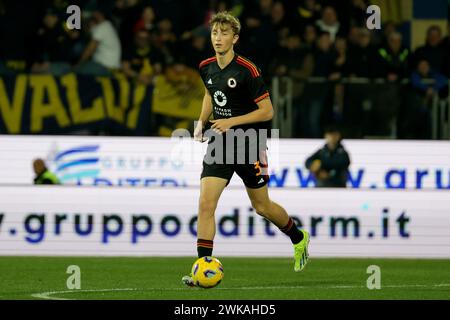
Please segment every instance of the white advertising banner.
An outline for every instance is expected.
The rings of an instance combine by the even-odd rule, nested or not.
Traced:
[[[39,136],[18,136],[2,135],[0,139],[0,184],[32,184],[33,176],[31,163],[34,158],[39,157],[46,159],[50,169],[56,173],[64,184],[143,187],[156,186],[199,186],[202,160],[206,149],[206,143],[194,142],[191,138],[185,140],[166,138],[122,137]],[[343,142],[351,157],[351,163],[347,187],[357,189],[443,189],[450,190],[450,141],[394,141],[348,140]],[[286,187],[303,188],[314,187],[314,179],[304,165],[306,158],[323,145],[323,140],[281,139],[270,141],[268,150],[270,179],[269,186],[280,188]],[[242,185],[240,178],[235,175],[230,185]]]
[[[40,186],[34,187],[0,187],[0,255],[119,256],[196,256],[196,216],[199,188],[138,188],[55,186]],[[271,198],[283,206],[299,225],[311,233],[310,253],[312,257],[401,257],[424,258],[450,258],[450,198],[447,191],[352,190],[286,189],[271,189]],[[216,212],[217,231],[215,241],[214,256],[276,256],[291,257],[292,246],[288,237],[253,211],[244,189],[229,187],[224,192]]]

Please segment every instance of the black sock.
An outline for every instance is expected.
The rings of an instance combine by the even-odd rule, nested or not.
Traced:
[[[288,224],[284,227],[279,229],[288,236],[290,237],[291,241],[293,244],[297,244],[301,241],[303,240],[303,233],[298,229],[296,224],[293,220],[292,218],[289,218]]]
[[[213,246],[213,241],[211,240],[198,239],[197,242],[197,247],[198,257],[200,258],[206,256],[212,256]]]

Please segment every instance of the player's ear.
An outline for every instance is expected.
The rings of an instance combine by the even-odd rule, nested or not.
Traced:
[[[233,38],[233,44],[234,46],[237,42],[239,38],[239,35],[237,34],[235,34]]]

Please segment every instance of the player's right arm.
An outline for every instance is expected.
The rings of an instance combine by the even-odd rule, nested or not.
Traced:
[[[321,148],[314,153],[314,154],[307,158],[307,159],[305,162],[305,167],[314,173],[315,173],[319,170],[321,166],[321,162],[320,158]]]
[[[205,87],[205,92],[202,103],[202,108],[199,119],[196,126],[194,133],[194,140],[203,142],[203,130],[204,126],[210,117],[213,111],[212,100],[209,92]]]
[[[82,54],[78,63],[76,64],[79,65],[87,61],[92,57],[95,52],[97,48],[99,43],[98,41],[93,39],[89,43],[86,47]]]

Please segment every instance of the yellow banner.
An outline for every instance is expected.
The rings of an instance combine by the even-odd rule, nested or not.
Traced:
[[[164,75],[158,76],[155,80],[155,86],[153,94],[153,112],[172,117],[195,120],[198,119],[201,110],[204,93],[204,86],[201,78],[195,70],[182,66],[169,67]]]
[[[141,84],[135,84],[130,81],[122,74],[117,74],[113,77],[78,76],[72,72],[59,77],[48,74],[22,74],[0,77],[0,134],[63,133],[102,125],[106,126],[113,121],[124,133],[129,129],[137,132],[141,129],[144,135],[148,129],[148,115],[150,107],[151,89]]]

